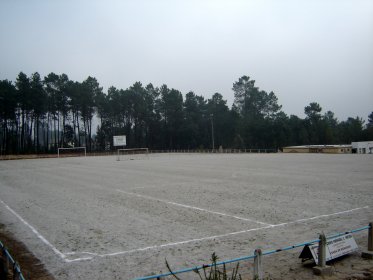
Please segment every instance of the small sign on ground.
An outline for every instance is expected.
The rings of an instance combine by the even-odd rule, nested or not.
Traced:
[[[327,240],[326,261],[330,261],[331,260],[342,256],[348,254],[352,253],[358,250],[356,242],[351,234],[348,234],[333,238]],[[315,263],[318,263],[318,243],[313,245],[306,245],[303,249],[299,257],[304,261],[305,260],[314,259]]]

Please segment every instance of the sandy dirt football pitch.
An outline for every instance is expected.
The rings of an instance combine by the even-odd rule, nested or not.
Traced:
[[[373,157],[369,155],[277,154],[151,154],[149,158],[143,157],[133,160],[117,161],[115,156],[86,157],[0,161],[0,222],[39,259],[56,279],[129,279],[166,271],[165,258],[176,269],[208,263],[212,252],[216,252],[221,260],[229,259],[252,254],[255,248],[274,249],[315,239],[322,230],[327,234],[342,232],[368,225],[373,219]],[[265,275],[281,277],[281,271],[300,263],[300,248],[291,252],[282,252],[264,259]],[[366,230],[354,235],[360,249],[366,248]],[[241,263],[243,273],[250,275],[251,261]],[[191,273],[179,276],[189,280],[195,274]]]

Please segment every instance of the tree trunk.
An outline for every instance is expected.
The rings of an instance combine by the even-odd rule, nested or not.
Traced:
[[[33,142],[32,139],[32,135],[34,122],[32,116],[30,119],[30,123],[27,140],[27,148],[28,152],[32,151]]]
[[[44,142],[46,146],[46,152],[50,151],[49,150],[49,130],[50,118],[50,114],[48,111],[47,119],[46,134],[46,141]]]
[[[86,148],[88,146],[87,143],[87,126],[86,121],[87,120],[83,119],[84,132],[85,144]]]
[[[25,135],[25,111],[26,110],[22,109],[22,114],[21,112],[22,116],[21,133],[21,149],[22,153],[24,151]]]
[[[6,143],[8,138],[7,131],[7,121],[6,118],[3,122],[3,132],[0,149],[1,149],[1,153],[2,155],[5,151],[6,152],[7,147],[7,143]]]
[[[57,138],[58,147],[61,147],[60,142],[60,114],[58,111],[57,118],[57,123],[58,129],[57,134],[58,140]]]
[[[76,141],[76,127],[75,118],[75,114],[74,110],[72,110],[72,114],[73,126],[73,135],[74,133],[73,138],[73,145],[74,147],[76,143],[75,139]]]
[[[77,111],[76,118],[77,122],[78,134],[78,145],[80,148],[81,144],[80,131],[79,113]]]
[[[63,124],[62,133],[61,141],[62,143],[62,148],[64,145],[65,131],[65,121],[66,117],[64,113],[63,116],[63,122],[62,126]]]
[[[57,151],[57,133],[56,122],[57,118],[55,113],[53,117],[54,131],[54,150]]]
[[[36,127],[36,131],[37,147],[37,154],[39,151],[39,147],[40,143],[39,138],[39,115],[36,120],[37,121],[36,123],[37,129]]]
[[[88,130],[89,140],[88,138],[89,144],[89,150],[91,153],[92,146],[91,131],[91,129],[92,123],[90,118],[88,121]]]

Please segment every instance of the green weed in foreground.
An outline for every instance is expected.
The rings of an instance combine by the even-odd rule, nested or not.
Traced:
[[[202,280],[242,280],[242,278],[240,274],[238,274],[239,264],[238,262],[236,266],[232,271],[230,276],[229,276],[224,263],[223,266],[222,270],[220,270],[217,264],[218,258],[214,251],[211,257],[212,266],[203,266],[203,268],[199,270],[197,269],[193,271],[198,274],[199,278]],[[178,280],[182,280],[180,278],[174,274],[167,261],[166,259],[166,264],[167,268],[174,278]]]

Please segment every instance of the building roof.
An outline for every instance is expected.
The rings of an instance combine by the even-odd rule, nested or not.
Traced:
[[[294,146],[289,146],[283,148],[286,148],[304,148],[350,148],[353,146],[350,144],[344,144],[340,145],[310,145]]]

